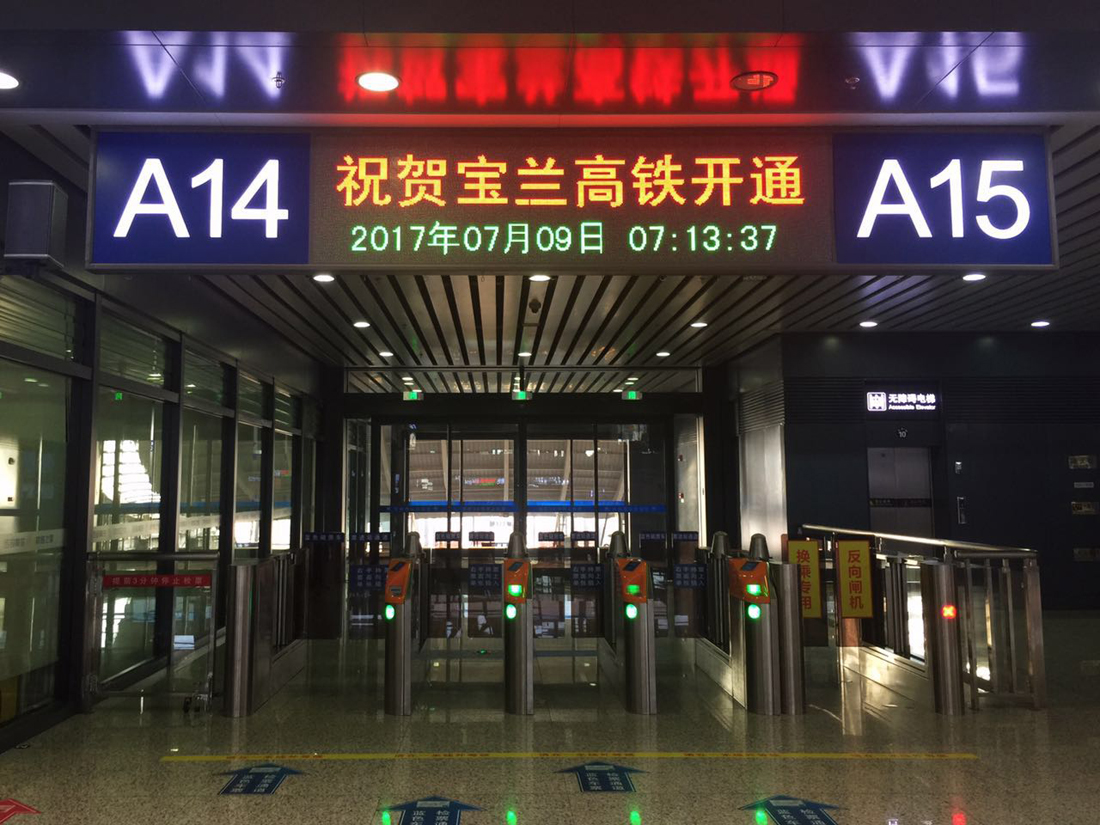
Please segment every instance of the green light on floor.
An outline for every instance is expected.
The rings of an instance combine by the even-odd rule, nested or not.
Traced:
[[[383,825],[391,825],[391,816],[389,811],[383,811],[381,820]]]
[[[751,583],[746,586],[746,591],[748,595],[754,596],[758,596],[762,594],[762,588],[760,584]]]
[[[625,614],[626,618],[632,620],[636,618],[638,614],[638,607],[634,604],[627,604],[625,607]]]
[[[638,595],[640,591],[640,586],[636,584],[630,584],[626,587],[628,594],[633,595]]]
[[[396,611],[395,606],[391,604],[387,604],[385,607],[385,616],[386,620],[393,620],[395,616]]]
[[[509,584],[508,587],[508,595],[515,597],[522,597],[523,593],[523,586],[519,584]]]
[[[507,825],[516,825],[518,819],[515,811],[509,809],[506,813],[506,819]]]
[[[636,810],[630,812],[630,821],[631,825],[641,825],[641,818],[640,813]]]
[[[756,604],[749,604],[747,607],[747,615],[749,619],[758,620],[762,614],[762,610],[760,606]]]
[[[511,620],[516,618],[518,611],[516,604],[507,604],[505,607],[505,614],[507,619]]]
[[[756,825],[767,825],[768,821],[768,815],[764,809],[756,809],[755,814],[755,821]]]

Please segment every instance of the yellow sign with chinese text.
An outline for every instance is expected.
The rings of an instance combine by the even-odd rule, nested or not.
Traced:
[[[842,618],[870,618],[873,614],[870,543],[866,540],[841,540],[837,542],[836,567],[839,585],[839,613]]]
[[[803,618],[822,618],[820,560],[820,543],[816,540],[789,540],[788,545],[788,560],[792,563],[799,564],[801,568],[801,602]]]

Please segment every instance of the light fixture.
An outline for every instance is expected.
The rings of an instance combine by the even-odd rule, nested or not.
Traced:
[[[313,276],[313,281],[320,283],[329,283],[335,280],[334,276],[329,273],[318,273]]]
[[[764,90],[773,86],[778,82],[778,74],[768,71],[747,71],[734,76],[730,82],[731,87],[741,91],[756,92]]]
[[[963,280],[969,282],[976,282],[980,281],[985,280],[987,276],[983,273],[977,272],[972,272],[974,273],[969,273],[963,276]]]
[[[388,358],[393,356],[393,353],[389,351],[382,351],[378,353],[380,357]]]
[[[409,376],[404,376],[401,380],[405,383],[414,383],[414,381],[413,377]]]
[[[696,321],[689,325],[693,328],[699,329],[704,328],[708,326],[707,322],[703,321]]]
[[[19,82],[17,78],[10,74],[0,71],[0,90],[10,90],[19,86]]]
[[[518,357],[531,357],[532,353],[529,351],[523,351],[518,353]]]
[[[1031,322],[1031,326],[1034,328],[1045,328],[1050,326],[1050,322],[1047,320],[1036,320]]]
[[[635,382],[639,380],[637,377],[629,377],[625,380],[628,382]]]
[[[153,372],[148,375],[148,378],[154,380],[158,380],[163,378],[162,373],[158,372]]]
[[[37,383],[37,378],[33,377],[25,377],[24,380],[25,383]]]
[[[656,357],[665,358],[663,357],[668,357],[672,354],[668,351],[661,350],[656,353]]]
[[[399,81],[397,77],[389,73],[376,71],[361,73],[357,79],[358,85],[366,91],[382,93],[392,91],[398,87]]]
[[[878,326],[878,322],[871,320],[860,321],[859,325],[861,328],[868,329],[874,328]]]
[[[529,276],[529,280],[536,282],[546,282],[551,280],[551,276],[546,274],[539,273]]]
[[[362,329],[370,327],[370,323],[364,320],[354,321],[353,326],[356,328]]]

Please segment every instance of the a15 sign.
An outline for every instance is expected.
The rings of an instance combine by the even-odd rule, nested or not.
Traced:
[[[1054,261],[1050,217],[1049,164],[1047,147],[1042,134],[977,133],[896,134],[888,133],[845,134],[834,137],[834,179],[837,262],[841,264],[1050,266]]]
[[[309,187],[310,138],[302,134],[116,133],[108,132],[97,135],[91,264],[306,264],[309,256]]]

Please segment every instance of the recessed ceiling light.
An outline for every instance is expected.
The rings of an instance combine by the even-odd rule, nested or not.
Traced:
[[[30,383],[37,383],[37,378],[31,377],[25,377],[23,382]]]
[[[528,277],[532,282],[546,282],[551,280],[551,276],[546,274],[534,274]]]
[[[778,81],[778,74],[768,71],[747,71],[734,76],[730,82],[732,87],[741,91],[752,92],[762,91],[775,85]]]
[[[639,380],[637,377],[630,377],[627,379],[625,379],[629,382],[635,382]]]
[[[1031,326],[1035,328],[1045,328],[1050,326],[1050,322],[1047,320],[1036,320],[1031,322]]]
[[[699,329],[707,327],[708,323],[704,321],[696,321],[690,324],[691,327]]]
[[[363,320],[353,322],[353,327],[362,329],[370,327],[370,322]]]
[[[661,358],[668,357],[672,354],[668,351],[662,351],[664,350],[656,352],[656,356]]]
[[[860,321],[859,326],[865,329],[869,329],[874,328],[878,326],[878,322],[871,320]]]
[[[393,353],[389,351],[382,351],[378,353],[380,357],[392,357]]]
[[[313,276],[313,280],[320,283],[329,283],[335,280],[334,276],[328,273],[318,273]]]
[[[399,84],[398,78],[391,74],[384,72],[373,71],[360,74],[357,79],[359,86],[368,91],[373,92],[388,92],[397,88]]]
[[[624,387],[620,387],[613,390],[611,391],[615,393],[620,393],[624,391]]]
[[[0,90],[10,90],[19,86],[19,82],[17,78],[10,74],[0,71]]]
[[[162,373],[157,372],[153,372],[148,375],[149,379],[159,379],[163,378]]]
[[[531,357],[532,353],[528,351],[523,351],[518,353],[519,358],[520,357]]]
[[[976,272],[972,273],[969,273],[963,276],[964,281],[972,282],[983,281],[987,276],[983,273]]]
[[[402,377],[402,381],[406,383],[413,383],[414,381],[413,377],[409,376],[404,376],[406,377]]]

